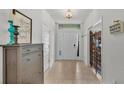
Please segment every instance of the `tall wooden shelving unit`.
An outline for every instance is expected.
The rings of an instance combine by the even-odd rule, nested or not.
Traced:
[[[97,40],[96,45],[96,72],[100,74],[101,76],[101,31],[100,31],[96,33],[96,42]]]
[[[101,74],[101,48],[102,44],[101,43],[101,39],[102,25],[102,21],[101,21],[99,22],[97,24],[96,23],[94,27],[93,25],[93,27],[90,31],[90,65],[93,69],[93,73],[94,72],[97,74],[95,75],[99,75],[101,79],[102,75]]]
[[[95,44],[94,39],[94,35],[92,31],[90,31],[90,66],[95,68],[94,63],[95,58],[94,60],[95,56],[94,58],[95,54],[94,56],[95,48]]]
[[[94,32],[90,31],[90,62],[91,68],[92,66],[95,70],[95,72],[101,75],[101,31]]]

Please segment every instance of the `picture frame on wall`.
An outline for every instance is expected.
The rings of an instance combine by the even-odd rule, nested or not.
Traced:
[[[26,15],[15,9],[12,10],[13,17],[13,21],[14,25],[20,26],[18,29],[19,34],[18,37],[18,42],[19,44],[26,43],[32,43],[32,19]]]

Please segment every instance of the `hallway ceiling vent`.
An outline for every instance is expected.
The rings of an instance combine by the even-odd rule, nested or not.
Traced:
[[[80,24],[59,24],[59,29],[80,29],[80,27],[81,29]]]

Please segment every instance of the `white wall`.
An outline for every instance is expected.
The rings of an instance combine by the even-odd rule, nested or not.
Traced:
[[[0,11],[0,44],[5,44],[9,42],[9,36],[8,29],[7,26],[8,28],[8,24],[9,14],[10,10],[6,10],[2,9]]]
[[[109,31],[109,27],[113,22],[113,20],[120,20],[124,22],[124,10],[101,10],[103,11],[99,11],[100,15],[103,15],[103,39],[102,37],[103,41],[102,40],[103,44],[103,55],[102,59],[103,63],[102,62],[103,72],[103,77],[105,82],[110,83],[124,83],[124,40],[123,42],[124,38],[124,33],[119,33],[111,34]]]
[[[112,24],[113,20],[117,20],[118,19],[124,21],[124,10],[94,10],[89,16],[84,25],[84,30],[86,34],[87,32],[87,28],[92,25],[95,21],[96,20],[98,20],[101,15],[103,18],[103,24],[102,41],[102,70],[104,83],[124,83],[124,53],[124,33],[120,33],[110,34],[109,30],[109,26]],[[87,62],[87,53],[89,52],[85,51],[84,54],[85,61]],[[86,46],[84,50],[87,50],[87,39],[84,41],[86,42],[85,46]]]
[[[3,44],[4,44],[8,43],[9,39],[8,35],[9,36],[7,29],[8,30],[7,26],[8,26],[9,12],[9,10],[7,10],[1,9],[0,12],[0,45]],[[0,84],[3,83],[3,54],[2,47],[0,47]]]
[[[80,35],[79,42],[80,40],[80,44],[79,48],[80,48],[79,52],[80,56],[80,60],[84,61],[83,58],[84,60],[83,56],[84,58],[84,46],[83,33],[83,26],[84,28],[83,23],[80,24],[81,28]]]

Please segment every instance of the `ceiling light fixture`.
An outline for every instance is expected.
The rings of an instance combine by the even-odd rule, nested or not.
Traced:
[[[67,19],[71,19],[72,17],[72,11],[69,9],[68,9],[65,14],[65,16]]]

